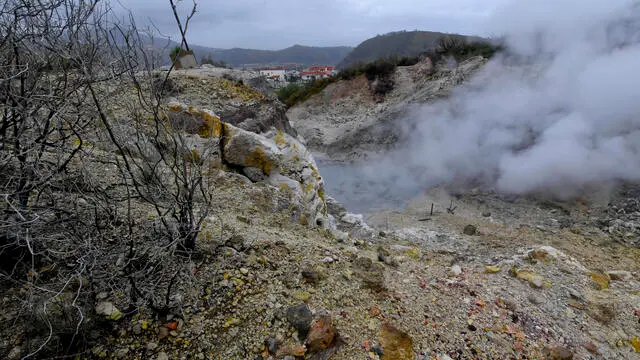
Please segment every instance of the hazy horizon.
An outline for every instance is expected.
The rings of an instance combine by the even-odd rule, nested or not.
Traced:
[[[311,0],[300,3],[293,0],[285,0],[269,3],[264,0],[237,0],[239,1],[198,2],[198,12],[193,18],[187,34],[190,44],[221,49],[239,48],[244,49],[279,50],[296,45],[319,47],[329,47],[344,46],[353,47],[370,38],[396,31],[429,31],[482,36],[489,36],[487,22],[505,0],[435,0],[425,4],[416,0],[401,0],[391,3],[380,0]],[[162,36],[177,40],[179,36],[173,15],[168,1],[134,0],[120,0],[118,4],[131,11],[139,26],[151,25]],[[183,17],[191,10],[192,1],[180,1],[178,7]]]

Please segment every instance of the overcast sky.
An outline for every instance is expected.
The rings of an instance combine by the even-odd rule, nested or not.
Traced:
[[[401,30],[425,30],[480,35],[489,35],[484,31],[487,20],[499,6],[510,0],[199,0],[197,14],[190,25],[188,38],[192,44],[221,48],[234,48],[282,49],[296,44],[315,46],[355,46],[374,35]],[[168,36],[178,38],[168,0],[119,0],[121,4],[133,12],[139,23],[151,21]],[[192,4],[191,0],[182,0],[179,5],[184,15]]]

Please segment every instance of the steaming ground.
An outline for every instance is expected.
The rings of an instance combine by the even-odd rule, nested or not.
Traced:
[[[414,108],[396,119],[406,139],[392,151],[361,164],[343,167],[325,166],[323,174],[337,197],[357,208],[377,207],[384,203],[393,207],[433,186],[454,184],[472,187],[482,186],[510,194],[542,193],[564,198],[580,195],[591,189],[622,182],[637,182],[640,178],[640,23],[640,6],[637,1],[582,2],[564,0],[556,1],[518,2],[506,8],[503,16],[493,19],[495,33],[504,33],[510,52],[492,60],[464,86],[458,87],[447,100]]]

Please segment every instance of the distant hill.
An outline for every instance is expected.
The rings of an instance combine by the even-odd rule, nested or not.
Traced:
[[[345,68],[360,62],[364,63],[373,61],[379,58],[392,56],[396,55],[401,56],[416,56],[428,51],[436,48],[437,42],[441,37],[446,35],[460,37],[468,41],[475,41],[482,40],[482,38],[436,32],[424,31],[403,31],[399,32],[394,32],[383,35],[379,35],[363,42],[354,49],[343,59],[337,65],[338,68]]]
[[[285,49],[275,51],[265,50],[243,49],[238,48],[221,50],[219,49],[213,49],[197,46],[193,46],[197,58],[210,55],[216,61],[223,61],[230,65],[236,67],[248,64],[279,64],[294,63],[304,65],[311,65],[315,64],[328,65],[335,65],[341,61],[354,48],[348,47],[313,47],[297,45]]]

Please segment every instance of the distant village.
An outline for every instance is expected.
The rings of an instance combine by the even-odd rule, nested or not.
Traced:
[[[304,82],[313,81],[330,77],[336,73],[334,66],[323,66],[312,66],[301,71],[291,69],[287,69],[284,67],[267,67],[258,69],[259,73],[263,76],[276,87],[280,87],[285,85],[288,83],[303,81]]]

